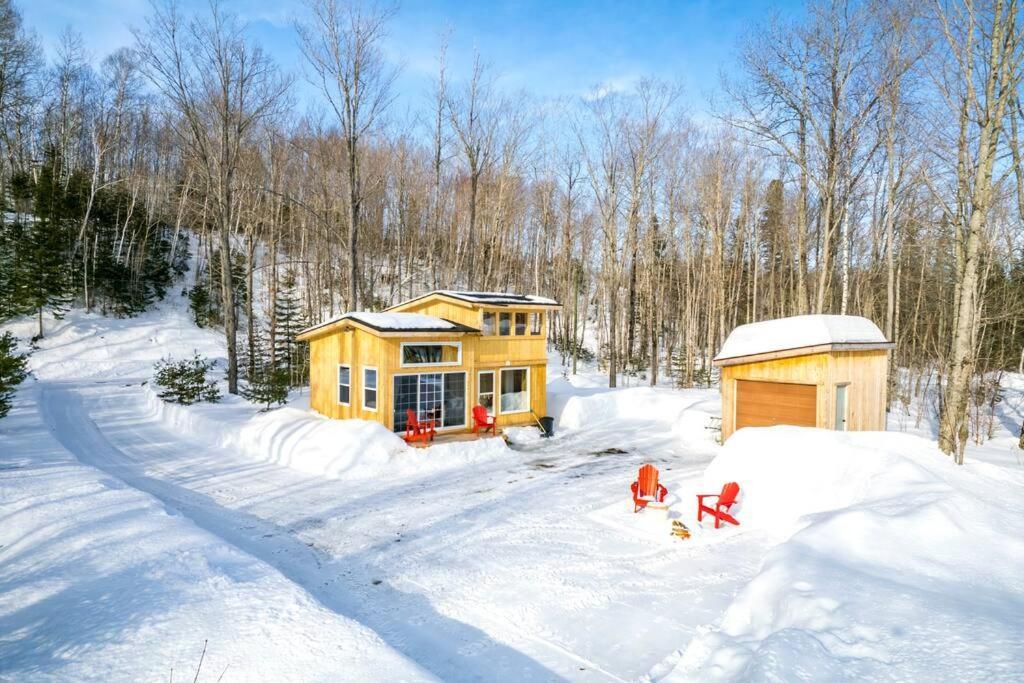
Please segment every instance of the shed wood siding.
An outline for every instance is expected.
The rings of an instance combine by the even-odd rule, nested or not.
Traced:
[[[722,439],[727,439],[735,430],[747,425],[738,424],[737,384],[741,381],[770,382],[817,386],[815,404],[815,427],[832,428],[834,421],[835,385],[847,383],[847,428],[851,430],[885,430],[886,386],[888,355],[884,348],[860,351],[832,351],[764,361],[721,366],[721,387],[723,400]]]
[[[817,386],[812,385],[743,380],[738,380],[736,387],[736,429],[747,427],[771,426],[780,424],[815,427],[817,423]]]

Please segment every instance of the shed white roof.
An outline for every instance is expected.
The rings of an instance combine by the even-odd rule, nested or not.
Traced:
[[[829,344],[856,344],[887,343],[884,334],[872,321],[860,316],[826,315],[802,315],[741,325],[731,332],[715,359],[720,360]]]

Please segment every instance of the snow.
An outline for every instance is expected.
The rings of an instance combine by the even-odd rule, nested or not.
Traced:
[[[742,525],[786,537],[765,559],[757,576],[742,589],[717,626],[704,632],[679,653],[677,664],[665,680],[809,680],[814,679],[1019,680],[1024,673],[1024,619],[1022,609],[1024,545],[1024,473],[972,462],[960,468],[936,451],[934,443],[911,435],[879,433],[842,433],[790,427],[738,431],[704,473],[707,484],[736,479],[744,487],[737,515]]]
[[[827,344],[866,343],[886,343],[885,336],[875,324],[866,318],[857,316],[829,315],[802,315],[741,325],[730,333],[715,359],[720,360]]]
[[[177,510],[123,480],[82,463],[62,442],[74,442],[81,453],[101,454],[108,446],[101,431],[72,419],[83,408],[81,399],[73,390],[53,385],[24,388],[11,415],[3,420],[0,441],[0,651],[0,680],[145,680],[192,679],[207,641],[201,679],[311,680],[344,677],[356,678],[425,679],[429,674],[390,647],[374,631],[324,606],[272,567],[192,522]]]
[[[596,370],[569,377],[551,364],[548,407],[557,427],[549,440],[530,426],[511,431],[511,449],[498,438],[411,449],[377,423],[329,421],[310,412],[302,392],[272,412],[227,395],[220,404],[181,407],[160,402],[148,382],[155,360],[199,352],[223,362],[222,335],[193,326],[181,300],[132,319],[111,320],[73,310],[64,321],[46,320],[47,334],[30,361],[36,378],[19,389],[15,408],[0,430],[0,679],[121,680],[190,678],[208,640],[202,679],[281,680],[804,680],[808,679],[1017,680],[1024,678],[1024,465],[1013,432],[1024,416],[1024,378],[1008,375],[991,441],[969,447],[963,468],[936,451],[931,421],[892,415],[890,425],[914,424],[915,433],[842,433],[786,427],[740,430],[722,447],[713,438],[721,404],[716,390],[636,386],[609,390]],[[743,487],[735,511],[741,526],[717,529],[695,521],[695,493],[714,493],[733,479]],[[628,486],[645,462],[658,467],[671,510],[634,514]],[[5,325],[25,337],[34,333],[34,320]],[[673,520],[691,528],[689,541],[671,536]]]
[[[379,312],[357,311],[347,313],[306,329],[303,333],[318,329],[345,320],[352,320],[363,323],[373,328],[382,330],[405,331],[421,330],[432,331],[459,330],[465,328],[442,318],[423,314],[413,313]]]
[[[358,479],[406,474],[425,474],[468,465],[477,460],[509,456],[510,452],[501,439],[491,439],[476,445],[455,442],[423,448],[410,448],[400,437],[377,422],[360,420],[332,420],[309,410],[306,397],[293,401],[291,405],[266,412],[257,411],[253,405],[238,397],[227,395],[218,403],[184,406],[163,402],[148,385],[144,396],[150,413],[170,430],[195,436],[204,442],[244,454],[257,461],[277,464],[310,474],[340,479]]]
[[[519,304],[544,305],[558,306],[557,302],[553,299],[536,295],[524,295],[504,292],[438,290],[432,293],[445,295],[477,303],[486,304],[512,305]]]

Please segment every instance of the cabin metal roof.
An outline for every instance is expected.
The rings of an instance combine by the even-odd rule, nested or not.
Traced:
[[[303,330],[296,336],[300,338],[316,331],[347,321],[354,322],[379,333],[480,333],[478,329],[443,318],[414,313],[389,312],[381,313],[362,311],[355,311],[346,313]]]
[[[495,307],[521,307],[525,306],[554,308],[560,306],[556,300],[537,295],[502,292],[486,292],[455,290],[434,290],[390,307],[389,310],[403,307],[426,298],[437,295],[471,304]]]

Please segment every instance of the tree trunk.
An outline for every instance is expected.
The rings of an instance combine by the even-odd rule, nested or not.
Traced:
[[[349,310],[358,310],[358,264],[357,260],[358,250],[358,245],[360,201],[359,172],[357,153],[357,141],[353,136],[348,142],[349,218],[348,251],[349,281],[347,306]]]
[[[233,297],[234,293],[232,279],[230,232],[231,227],[230,212],[231,208],[230,204],[231,200],[230,192],[226,191],[225,195],[222,199],[220,209],[220,227],[219,231],[221,274],[221,295],[225,337],[227,349],[227,370],[228,392],[232,394],[238,394],[237,324]],[[231,182],[229,172],[225,187]]]

